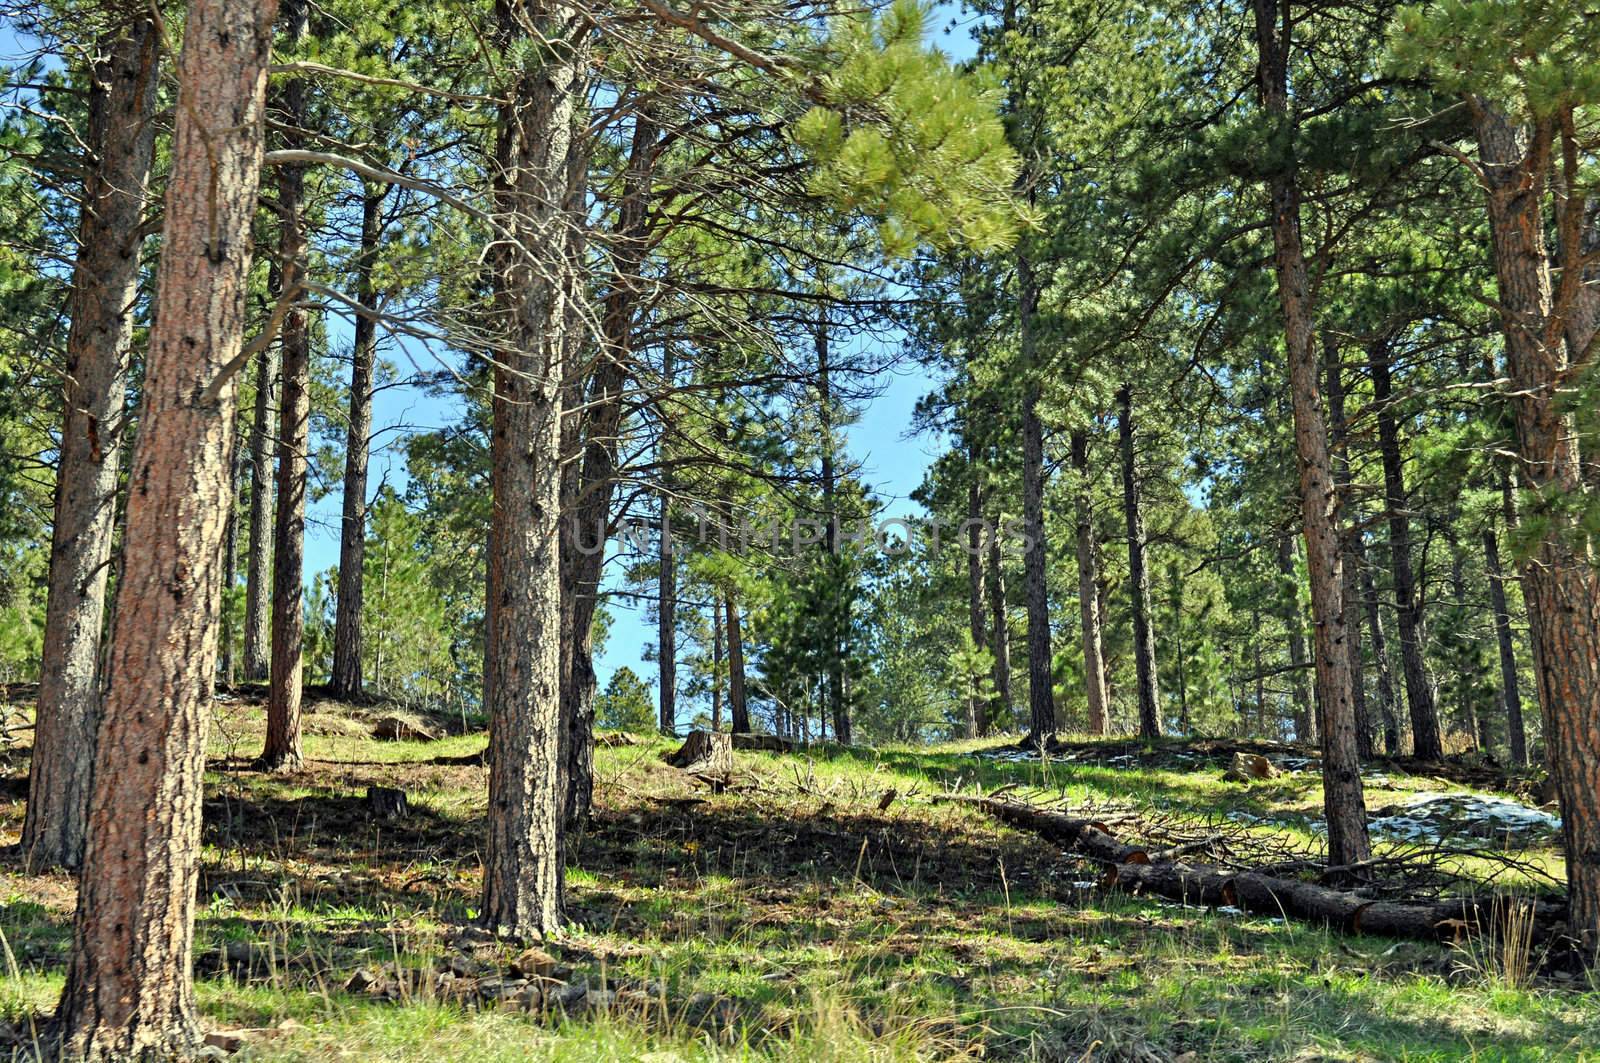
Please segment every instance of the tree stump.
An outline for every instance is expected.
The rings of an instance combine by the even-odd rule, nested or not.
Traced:
[[[729,734],[705,731],[694,731],[689,734],[682,747],[668,759],[667,763],[715,783],[726,783],[732,772],[732,740]]]
[[[389,820],[402,818],[408,814],[408,798],[403,790],[385,787],[373,786],[366,791],[365,800],[369,811],[375,818]]]

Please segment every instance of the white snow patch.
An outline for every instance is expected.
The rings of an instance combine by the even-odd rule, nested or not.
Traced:
[[[1448,836],[1461,836],[1523,840],[1535,840],[1558,832],[1562,826],[1559,817],[1509,799],[1465,794],[1425,793],[1417,795],[1403,806],[1386,809],[1387,814],[1371,821],[1371,829],[1408,841],[1437,842]]]

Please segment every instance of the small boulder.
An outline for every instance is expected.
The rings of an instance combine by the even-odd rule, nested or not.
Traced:
[[[572,1013],[576,1012],[583,1005],[588,994],[588,987],[582,984],[569,984],[549,989],[547,989],[543,997],[543,1003],[546,1008]]]
[[[1233,782],[1246,783],[1278,777],[1281,773],[1264,755],[1235,752],[1230,765],[1223,775],[1224,780]]]
[[[438,733],[420,720],[413,718],[391,715],[379,719],[372,727],[372,736],[381,740],[396,741],[419,741],[428,742],[435,741],[440,737]]]

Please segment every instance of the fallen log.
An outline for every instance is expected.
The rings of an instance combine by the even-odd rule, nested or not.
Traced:
[[[1149,863],[1149,856],[1145,849],[1120,842],[1111,833],[1109,825],[1102,821],[1077,818],[1063,813],[1037,808],[1022,802],[972,795],[934,795],[933,802],[976,804],[1004,822],[1029,829],[1065,847],[1107,862],[1143,864]]]
[[[1009,800],[967,795],[941,795],[933,800],[976,805],[1000,820],[1029,830],[1108,866],[1100,885],[1135,894],[1147,894],[1202,907],[1233,907],[1246,912],[1322,924],[1346,933],[1395,937],[1416,940],[1459,941],[1476,934],[1499,934],[1515,913],[1519,921],[1532,917],[1535,936],[1559,933],[1565,917],[1565,905],[1548,901],[1530,901],[1498,895],[1479,898],[1460,897],[1429,901],[1379,900],[1307,881],[1171,859],[1184,847],[1152,854],[1147,849],[1118,841],[1105,824]]]
[[[776,735],[748,733],[735,733],[731,736],[732,748],[743,751],[794,752],[803,750],[802,744],[794,740],[782,738]]]

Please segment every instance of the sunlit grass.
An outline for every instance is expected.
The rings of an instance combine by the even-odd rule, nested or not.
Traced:
[[[1345,937],[1299,923],[1207,911],[1075,885],[1093,873],[1071,867],[1047,846],[964,807],[929,803],[932,793],[1014,786],[1020,794],[1085,807],[1127,806],[1198,818],[1243,812],[1262,821],[1251,828],[1309,845],[1320,810],[1320,779],[1304,772],[1248,786],[1224,782],[1215,764],[1174,767],[1055,761],[1007,762],[972,755],[983,745],[738,754],[732,791],[713,795],[661,762],[676,743],[654,736],[596,751],[598,818],[568,873],[569,902],[581,923],[555,951],[593,986],[635,986],[649,1004],[564,1018],[465,1005],[426,988],[395,1002],[344,989],[356,969],[432,969],[477,903],[484,775],[481,734],[424,742],[378,742],[360,733],[307,735],[308,770],[279,778],[214,764],[197,940],[200,1007],[208,1027],[249,1030],[241,1059],[455,1061],[547,1059],[945,1059],[974,1053],[1010,1059],[1151,1058],[1210,1060],[1600,1059],[1600,992],[1506,977],[1432,944]],[[63,875],[30,880],[8,864],[0,872],[0,926],[16,965],[0,986],[0,1016],[25,1030],[59,995],[71,913],[71,884]],[[403,822],[367,822],[360,797],[371,784],[405,788],[414,813]],[[233,707],[227,741],[213,751],[242,758],[256,752],[258,713]],[[1434,789],[1463,789],[1395,773],[1368,787],[1372,807]],[[0,828],[15,832],[20,807],[0,804]],[[693,1002],[716,1002],[726,1021],[708,1022]],[[1557,869],[1553,850],[1535,855]]]

